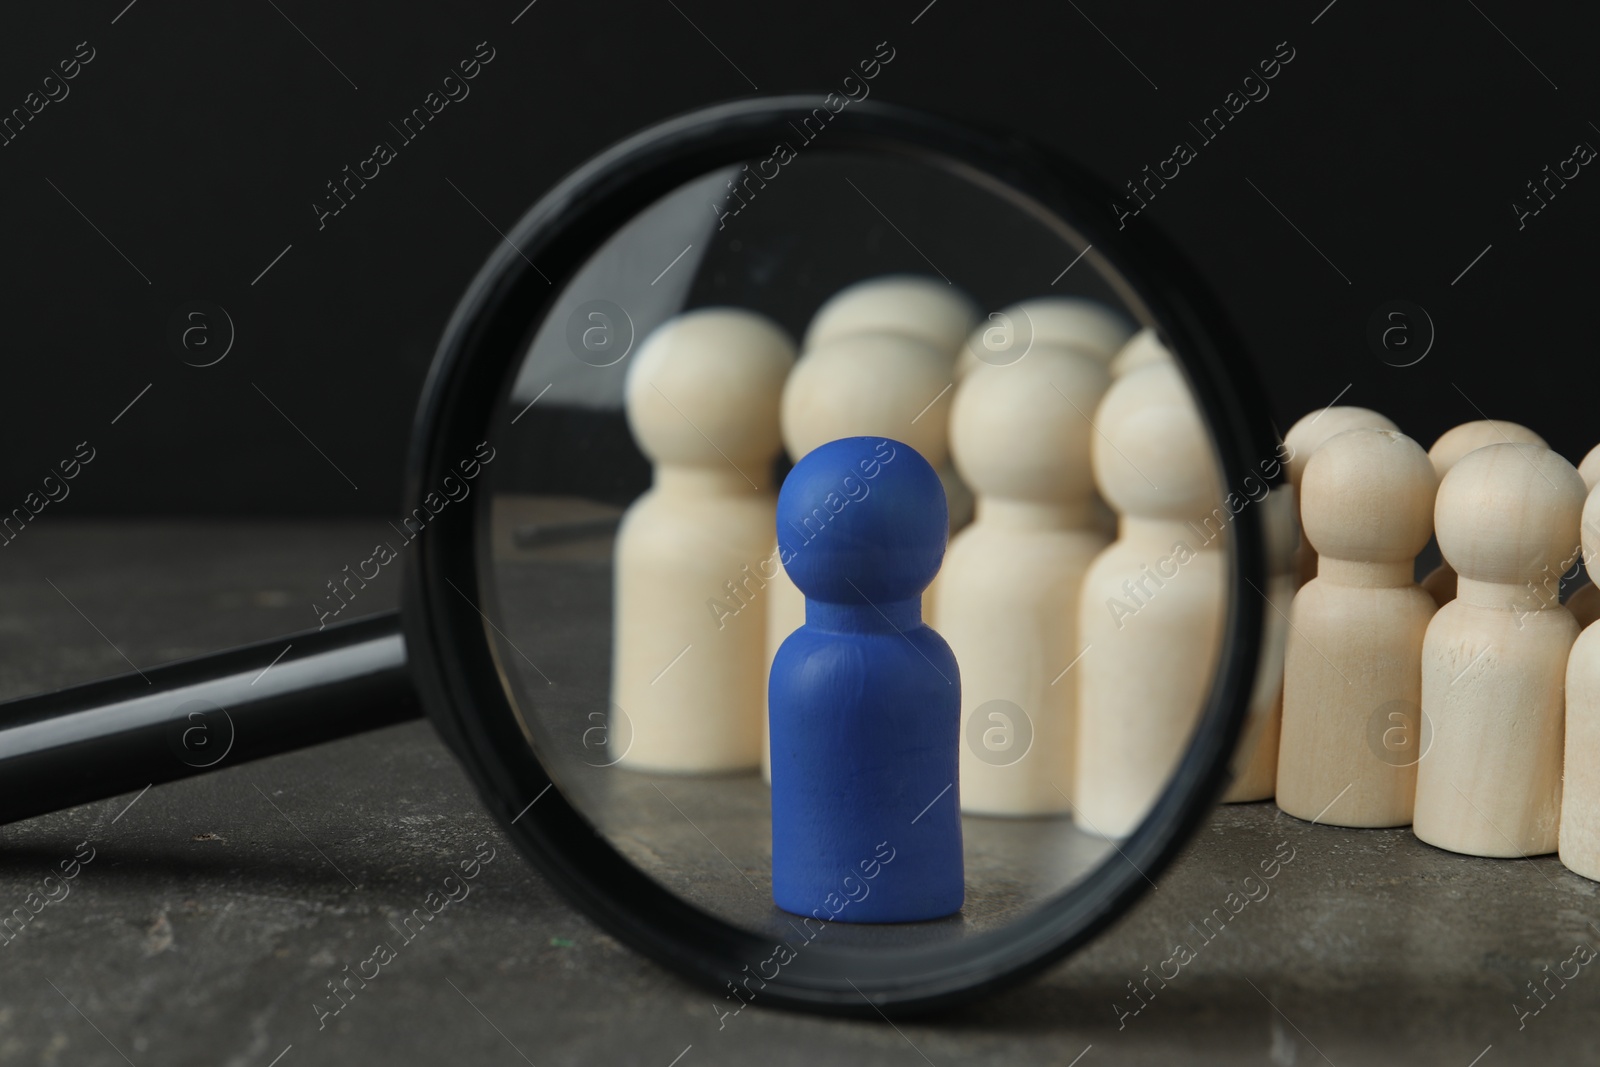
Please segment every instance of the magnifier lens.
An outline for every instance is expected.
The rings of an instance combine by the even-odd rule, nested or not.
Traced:
[[[505,702],[473,714],[509,717],[532,759],[502,752],[506,766],[525,767],[534,811],[544,778],[596,837],[675,901],[713,920],[725,973],[765,943],[788,945],[780,971],[759,983],[774,999],[836,999],[859,980],[876,997],[979,986],[1084,937],[1178,839],[1228,747],[1230,702],[1241,705],[1241,622],[1236,539],[1246,509],[1277,512],[1269,454],[1249,482],[1229,486],[1211,412],[1157,303],[1072,221],[979,169],[928,153],[825,148],[806,144],[767,156],[733,157],[680,181],[611,227],[538,298],[481,437],[476,575],[487,637]],[[1235,761],[1230,800],[1270,798],[1277,740],[1273,641]],[[1293,546],[1292,507],[1275,521],[1286,557]],[[963,962],[1002,944],[1011,964]],[[641,936],[669,957],[671,930]],[[1212,682],[1231,671],[1236,692],[1218,697]]]

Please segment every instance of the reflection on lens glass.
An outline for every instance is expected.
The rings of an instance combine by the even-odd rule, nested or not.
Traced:
[[[972,936],[1030,912],[1108,862],[1150,809],[1186,748],[1211,684],[1227,616],[1231,521],[1210,434],[1179,367],[1123,280],[1066,225],[961,174],[885,156],[816,153],[795,159],[752,195],[750,171],[733,166],[680,187],[613,234],[529,328],[527,351],[495,425],[491,535],[497,657],[524,734],[566,799],[624,856],[688,902],[750,930],[810,940],[827,923],[839,945],[897,945]],[[1262,680],[1229,800],[1272,796],[1278,687]]]

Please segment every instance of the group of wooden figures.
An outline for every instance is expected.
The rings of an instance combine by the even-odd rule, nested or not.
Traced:
[[[1443,434],[1426,453],[1385,417],[1363,408],[1335,408],[1304,417],[1285,438],[1299,452],[1291,466],[1303,535],[1299,588],[1288,611],[1276,800],[1285,813],[1350,828],[1411,825],[1418,839],[1451,851],[1479,856],[1520,857],[1557,852],[1569,870],[1600,880],[1600,627],[1600,591],[1586,583],[1560,600],[1583,559],[1600,559],[1600,447],[1575,468],[1529,428],[1496,419],[1466,423]],[[1414,561],[1434,537],[1444,563],[1417,583]]]
[[[799,350],[779,326],[751,311],[719,307],[688,312],[656,328],[632,359],[624,397],[630,429],[655,470],[652,487],[627,510],[616,543],[612,702],[632,724],[621,765],[655,773],[709,774],[772,769],[767,730],[774,657],[804,623],[862,633],[877,626],[870,612],[835,617],[833,598],[869,606],[950,685],[951,715],[929,711],[927,737],[896,741],[875,728],[831,721],[818,745],[857,778],[875,773],[887,782],[862,804],[925,804],[940,785],[947,816],[909,810],[916,824],[970,815],[1071,817],[1085,832],[1118,839],[1139,825],[1182,757],[1213,680],[1227,618],[1229,535],[1244,507],[1260,509],[1276,564],[1264,587],[1269,635],[1227,801],[1276,800],[1287,814],[1341,826],[1413,826],[1421,840],[1463,853],[1515,857],[1557,850],[1573,870],[1600,879],[1600,629],[1581,641],[1575,613],[1600,613],[1592,586],[1564,607],[1554,591],[1577,560],[1587,481],[1531,431],[1507,422],[1473,422],[1445,434],[1428,453],[1370,410],[1334,406],[1304,417],[1243,487],[1222,485],[1209,432],[1178,368],[1156,337],[1095,301],[1070,296],[1033,299],[987,316],[945,281],[899,275],[860,282],[829,299],[813,317]],[[867,592],[894,588],[896,531],[873,508],[912,508],[921,461],[937,475],[950,541],[921,596],[921,619]],[[854,590],[808,601],[789,574],[796,559],[821,560],[845,545],[858,545],[837,576]],[[806,473],[807,498],[780,514],[774,470],[783,453]],[[800,683],[848,705],[863,689],[811,668]],[[925,620],[948,645],[958,679],[909,636]],[[1435,533],[1446,565],[1419,586],[1414,562]],[[948,756],[951,782],[938,782],[938,759],[910,772],[922,744]],[[920,523],[902,514],[905,558],[921,558]],[[1588,507],[1589,552],[1600,551],[1600,495]],[[1600,463],[1594,453],[1582,470],[1592,488]],[[840,808],[808,819],[864,819]]]

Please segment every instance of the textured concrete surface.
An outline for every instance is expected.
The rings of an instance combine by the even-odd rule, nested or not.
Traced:
[[[0,829],[0,915],[38,893],[56,897],[0,946],[0,1064],[220,1064],[242,1067],[460,1062],[490,1065],[913,1064],[1425,1064],[1592,1063],[1600,981],[1576,946],[1600,948],[1598,888],[1549,859],[1493,861],[1454,856],[1417,843],[1407,831],[1345,831],[1293,821],[1268,804],[1220,809],[1155,892],[1090,948],[1022,988],[939,1018],[898,1022],[829,1020],[751,1007],[719,1028],[710,997],[638,957],[584,921],[517,858],[479,809],[468,783],[426,725],[420,722]],[[11,696],[128,669],[231,644],[275,635],[315,621],[308,603],[341,566],[366,556],[383,523],[94,526],[41,523],[0,554],[0,695]],[[408,942],[392,928],[483,843],[486,856],[466,898],[449,904]],[[325,983],[368,959],[381,940],[397,949],[336,1016]],[[72,880],[44,886],[43,878],[92,849]],[[373,583],[366,608],[391,606],[397,589]]]

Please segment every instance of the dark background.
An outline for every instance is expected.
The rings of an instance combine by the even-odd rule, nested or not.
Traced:
[[[1597,144],[1594,48],[1600,15],[1493,0],[1377,5],[1359,0],[1188,5],[1081,0],[1075,6],[953,0],[765,6],[696,0],[609,5],[567,1],[311,5],[301,0],[214,4],[101,1],[10,10],[0,17],[0,113],[14,107],[85,40],[96,56],[0,155],[4,337],[0,364],[0,511],[9,511],[85,439],[97,453],[54,514],[380,514],[397,512],[408,425],[435,342],[464,285],[521,212],[567,171],[636,128],[691,108],[753,91],[829,91],[882,40],[898,53],[872,85],[874,97],[1017,129],[1075,156],[1117,186],[1188,140],[1201,152],[1133,224],[1164,227],[1212,279],[1243,330],[1282,425],[1335,399],[1380,408],[1426,446],[1448,426],[1487,415],[1528,423],[1575,463],[1600,436],[1588,417],[1599,178],[1585,170],[1520,232],[1511,204],[1544,166],[1568,158],[1579,140]],[[353,165],[483,40],[496,59],[323,230],[312,207],[345,164]],[[1404,369],[1385,364],[1365,341],[1373,312],[1398,297],[1424,307],[1438,334],[1426,360]],[[194,299],[225,307],[238,336],[229,357],[211,368],[187,367],[167,338],[173,315]],[[1187,123],[1197,121],[1286,40],[1296,57],[1211,145],[1201,146]]]

